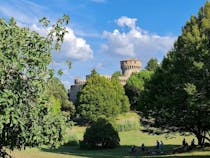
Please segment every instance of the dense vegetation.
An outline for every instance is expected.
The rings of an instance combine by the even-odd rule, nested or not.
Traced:
[[[160,133],[167,132],[188,132],[192,133],[197,137],[199,145],[203,145],[205,140],[209,142],[210,140],[210,73],[210,7],[210,2],[206,2],[205,6],[199,10],[198,16],[192,16],[190,19],[182,29],[182,32],[175,43],[174,47],[164,59],[160,68],[155,73],[149,82],[145,86],[143,93],[142,93],[139,106],[142,111],[142,123],[147,127],[149,132],[155,131]]]
[[[77,112],[81,115],[82,119],[92,122],[92,121],[96,121],[99,117],[111,117],[115,116],[120,113],[127,112],[129,109],[129,102],[127,96],[125,96],[124,88],[123,87],[119,82],[118,80],[114,79],[110,81],[104,77],[103,77],[99,75],[94,71],[92,71],[92,72],[83,88],[82,89],[79,95],[78,100]]]
[[[64,22],[68,23],[69,20],[67,16],[62,17],[64,18],[58,19],[57,24],[52,27],[48,37],[43,37],[37,33],[28,29],[17,26],[15,21],[12,17],[7,23],[4,19],[0,19],[0,84],[0,150],[4,147],[11,149],[18,148],[20,149],[26,146],[36,146],[44,144],[50,145],[54,147],[59,145],[62,141],[64,136],[64,122],[62,116],[54,113],[46,96],[44,93],[45,91],[46,80],[51,76],[48,67],[51,61],[51,52],[53,48],[53,41],[55,45],[55,49],[59,49],[66,31],[63,27]],[[49,22],[45,17],[41,20],[45,26],[48,26]]]
[[[46,85],[47,85],[46,90],[46,94],[50,100],[51,104],[52,102],[52,106],[55,111],[61,111],[59,110],[66,112],[66,114],[70,117],[74,112],[75,111],[73,103],[68,100],[67,92],[64,86],[61,81],[57,78],[55,77],[53,77],[49,79]]]
[[[151,58],[148,62],[146,67],[145,68],[145,69],[150,71],[154,71],[161,65],[158,64],[158,60],[155,58]]]
[[[142,72],[132,74],[130,78],[126,81],[125,90],[125,92],[129,99],[129,101],[131,105],[131,109],[134,110],[138,110],[137,108],[138,100],[140,99],[140,95],[143,90],[144,90],[144,86],[145,82],[147,82],[151,77],[153,73],[153,71],[145,70],[141,71]]]

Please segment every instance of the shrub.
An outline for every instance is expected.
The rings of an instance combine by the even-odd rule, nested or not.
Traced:
[[[114,128],[110,122],[105,119],[101,118],[100,118],[88,128],[86,130],[83,141],[80,142],[80,148],[91,149],[100,149],[113,148],[119,145],[120,139],[118,133]]]

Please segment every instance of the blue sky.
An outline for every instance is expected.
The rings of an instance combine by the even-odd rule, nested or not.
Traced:
[[[10,17],[14,17],[20,26],[25,26],[42,33],[43,31],[38,24],[38,19],[44,16],[53,21],[65,14],[69,14],[71,21],[68,27],[69,33],[65,36],[65,41],[60,52],[53,52],[53,61],[52,66],[57,70],[62,68],[64,72],[63,76],[60,78],[67,88],[73,83],[74,76],[83,79],[94,67],[100,74],[110,74],[121,69],[118,61],[129,58],[136,58],[141,60],[144,67],[150,58],[158,58],[160,63],[162,59],[172,47],[177,37],[181,32],[182,27],[192,14],[196,15],[200,7],[204,4],[206,0],[5,0],[7,1],[0,0],[0,17],[7,19]],[[65,63],[67,59],[72,61],[72,69],[69,71]]]

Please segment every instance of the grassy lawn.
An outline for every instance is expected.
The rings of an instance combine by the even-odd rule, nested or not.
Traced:
[[[66,139],[69,140],[67,144],[57,149],[50,149],[46,147],[38,148],[29,148],[23,151],[16,150],[10,153],[16,158],[120,158],[125,157],[123,158],[136,157],[162,157],[166,158],[167,157],[172,158],[181,157],[185,158],[206,157],[210,158],[210,148],[207,148],[190,152],[179,154],[170,154],[174,147],[181,145],[182,141],[184,137],[179,135],[164,135],[159,136],[155,135],[148,135],[147,133],[143,133],[137,128],[141,128],[139,124],[139,116],[135,113],[130,112],[116,117],[115,120],[118,125],[118,128],[126,130],[127,129],[134,129],[136,130],[129,131],[119,132],[120,138],[121,139],[120,143],[120,147],[115,149],[103,150],[82,150],[79,148],[78,141],[83,139],[83,135],[86,128],[82,127],[76,126],[69,130],[67,130],[67,135]],[[144,143],[147,150],[151,151],[155,150],[156,140],[163,141],[164,145],[164,151],[165,155],[152,156],[150,155],[141,155],[139,146]],[[137,145],[137,151],[134,155],[129,152],[131,145]],[[193,137],[190,136],[185,137],[187,142],[190,143]],[[135,128],[137,123],[139,127]]]
[[[46,148],[39,148],[41,149],[35,148],[29,149],[22,151],[17,151],[10,153],[17,158],[109,158],[107,157],[114,158],[118,158],[125,157],[123,158],[134,157],[167,157],[171,158],[180,157],[186,158],[203,157],[210,157],[210,148],[179,154],[170,155],[170,154],[155,156],[143,156],[140,154],[140,150],[138,147],[137,152],[138,153],[133,154],[129,153],[129,150],[131,145],[135,145],[139,147],[141,143],[144,143],[149,150],[153,150],[155,145],[156,140],[162,140],[164,143],[164,148],[165,152],[171,151],[173,148],[181,144],[183,137],[178,135],[172,137],[174,138],[167,138],[164,136],[159,136],[149,135],[136,130],[134,131],[120,132],[121,144],[121,146],[115,149],[103,150],[97,150],[93,151],[85,150],[80,150],[78,145],[66,145],[54,150]],[[75,127],[67,132],[70,138],[81,140],[85,129],[84,127]],[[192,137],[189,136],[185,139],[190,143]]]

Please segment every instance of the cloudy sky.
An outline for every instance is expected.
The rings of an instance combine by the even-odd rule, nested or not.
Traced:
[[[64,72],[63,76],[60,78],[67,88],[73,83],[73,79],[77,77],[84,79],[87,74],[94,68],[101,74],[110,74],[121,69],[118,61],[130,58],[136,58],[142,61],[143,67],[144,67],[150,58],[157,58],[160,63],[162,59],[172,47],[174,42],[181,31],[182,27],[192,14],[197,14],[199,8],[204,4],[206,0],[0,0],[0,17],[7,19],[14,17],[20,26],[25,26],[37,31],[42,34],[45,32],[38,26],[38,20],[44,16],[53,21],[65,14],[69,15],[71,20],[68,28],[68,33],[65,37],[65,41],[60,52],[53,52],[53,58],[52,67],[58,70],[58,69],[62,68]],[[69,71],[65,63],[67,59],[72,61],[72,69]]]

